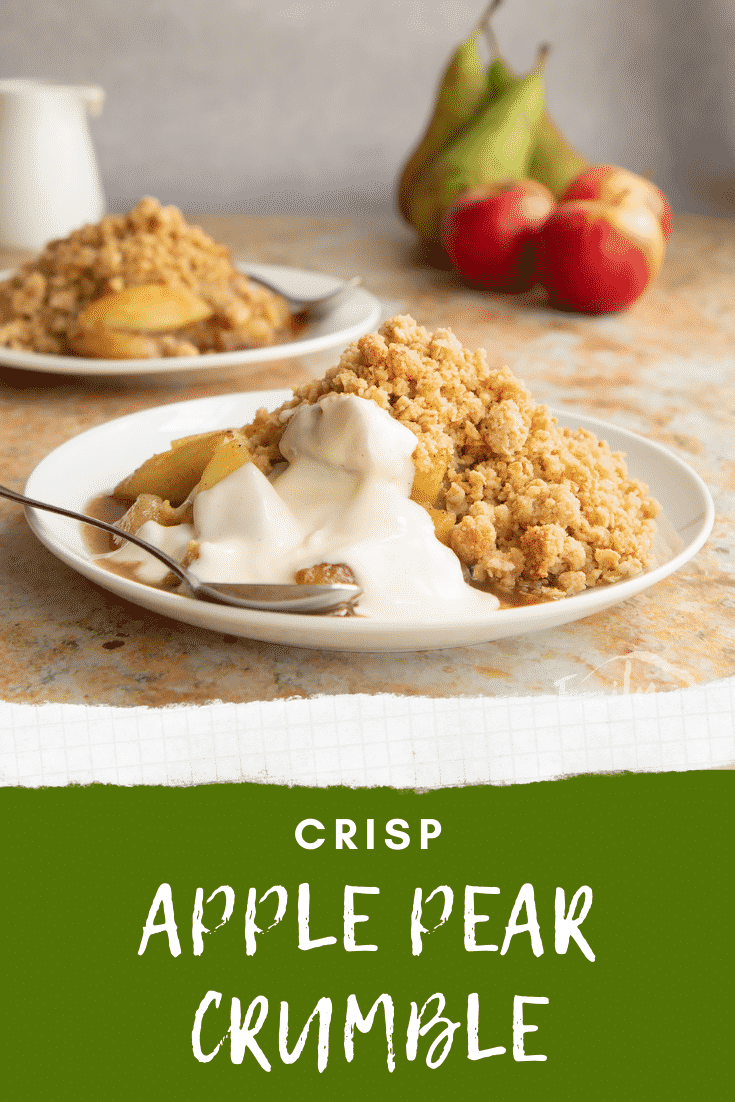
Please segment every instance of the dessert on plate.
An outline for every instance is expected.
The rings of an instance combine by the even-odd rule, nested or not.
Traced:
[[[156,199],[147,197],[125,215],[109,215],[70,234],[67,238],[50,242],[39,257],[22,265],[0,285],[0,346],[44,354],[73,355],[111,359],[179,357],[265,346],[291,339],[296,326],[285,299],[249,279],[232,265],[228,248],[213,241],[201,228],[189,225],[175,206],[162,207]]]
[[[310,581],[355,578],[366,593],[357,610],[366,615],[393,615],[396,607],[439,616],[443,607],[467,601],[468,612],[497,609],[498,599],[558,599],[634,576],[652,565],[657,504],[643,483],[628,475],[624,457],[588,431],[563,429],[508,368],[490,368],[484,350],[466,350],[448,328],[428,332],[409,316],[397,316],[350,346],[323,378],[295,389],[293,397],[276,411],[262,410],[243,428],[205,433],[175,441],[169,451],[151,458],[116,487],[113,496],[129,507],[120,522],[122,546],[111,552],[111,563],[129,562],[138,580],[166,585],[165,569],[123,539],[126,529],[169,551],[208,581]]]

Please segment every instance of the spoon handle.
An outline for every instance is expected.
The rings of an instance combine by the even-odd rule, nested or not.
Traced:
[[[125,532],[108,522],[59,506],[33,499],[4,486],[0,485],[0,496],[24,505],[68,517],[90,525],[121,539],[131,542],[160,560],[182,581],[191,589],[196,591],[196,582],[180,564],[166,553],[134,534]]]
[[[293,309],[299,311],[304,310],[313,312],[329,306],[335,300],[346,291],[361,285],[362,281],[360,276],[353,277],[327,294],[310,298],[303,298],[291,294],[281,286],[258,275],[245,271],[248,278],[285,298]]]
[[[29,507],[55,513],[98,528],[114,536],[134,544],[164,563],[185,585],[191,596],[236,607],[285,612],[324,612],[354,600],[361,592],[358,586],[339,584],[300,585],[296,583],[279,585],[256,583],[207,583],[199,580],[165,552],[132,533],[125,532],[112,524],[67,508],[36,500],[0,485],[0,496]]]

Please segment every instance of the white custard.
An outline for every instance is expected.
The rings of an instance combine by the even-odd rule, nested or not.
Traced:
[[[199,554],[189,569],[202,580],[214,582],[292,582],[296,571],[320,563],[347,564],[364,592],[357,605],[358,614],[388,620],[441,620],[450,614],[491,612],[498,608],[497,598],[466,585],[458,557],[435,538],[433,522],[423,507],[409,499],[415,471],[411,458],[417,442],[413,433],[372,401],[345,394],[329,394],[316,404],[297,407],[279,444],[287,465],[267,478],[249,461],[208,490],[194,495],[192,524],[164,527],[148,520],[137,532],[141,537],[181,559],[191,538],[199,542]],[[111,556],[119,561],[139,563],[138,578],[150,582],[161,581],[166,568],[129,542]]]

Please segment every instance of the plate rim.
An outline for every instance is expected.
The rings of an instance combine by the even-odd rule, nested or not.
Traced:
[[[263,639],[262,631],[288,637],[274,642],[307,648],[342,650],[423,650],[475,644],[466,642],[405,646],[405,636],[411,632],[438,631],[446,625],[437,621],[420,623],[333,617],[329,618],[239,609],[193,601],[185,607],[178,603],[188,599],[106,571],[59,541],[50,526],[53,515],[25,507],[26,518],[33,533],[51,553],[87,579],[123,599],[180,622],[246,638]],[[687,463],[663,445],[623,427],[573,410],[547,407],[556,419],[574,422],[576,427],[590,428],[603,438],[610,430],[658,454],[678,468],[696,490],[704,508],[691,539],[671,559],[632,578],[558,600],[488,613],[487,619],[474,617],[450,621],[450,634],[481,633],[482,626],[495,622],[495,616],[502,616],[505,623],[518,624],[518,631],[504,633],[502,638],[525,634],[527,622],[540,621],[531,631],[542,631],[561,624],[596,614],[652,586],[678,570],[701,549],[711,532],[715,517],[714,502],[705,481]],[[274,408],[292,395],[292,390],[283,388],[265,391],[243,391],[225,395],[213,395],[155,406],[106,421],[70,438],[51,451],[34,467],[27,479],[24,493],[38,497],[32,486],[59,451],[81,439],[157,413],[162,420],[177,409],[219,403],[226,399],[251,401],[254,407]],[[351,646],[339,636],[352,636],[359,621],[360,640],[365,646]],[[194,614],[194,619],[176,615],[187,607]],[[377,637],[390,638],[397,646],[380,643]],[[577,615],[592,599],[593,607]],[[214,615],[221,623],[204,623]],[[267,630],[281,624],[282,630],[274,633]],[[330,642],[322,640],[325,629]]]
[[[49,374],[85,377],[127,377],[174,374],[181,372],[266,364],[275,360],[296,358],[326,351],[349,343],[375,328],[380,318],[382,309],[379,299],[363,286],[348,288],[341,305],[351,302],[364,304],[366,315],[363,320],[337,332],[258,348],[219,353],[204,353],[198,356],[116,360],[37,353],[0,346],[0,366]],[[296,277],[310,276],[327,277],[346,286],[347,281],[328,273],[296,268],[291,266],[239,260],[233,262],[235,267],[245,274],[258,268],[264,275],[270,270],[292,273]],[[8,279],[18,270],[18,266],[0,271],[0,281]]]

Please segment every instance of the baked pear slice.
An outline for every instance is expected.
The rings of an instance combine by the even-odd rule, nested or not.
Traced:
[[[228,430],[219,430],[189,437],[180,441],[165,452],[152,456],[114,488],[113,496],[123,501],[133,502],[142,494],[152,494],[169,501],[174,506],[180,505],[197,485],[219,446],[228,435]]]
[[[252,459],[246,436],[238,428],[228,431],[217,445],[197,485],[197,493],[203,492],[212,488],[230,474]]]
[[[186,288],[154,284],[133,286],[103,296],[93,301],[80,313],[75,326],[68,336],[69,345],[76,354],[97,358],[115,359],[130,358],[148,358],[160,354],[155,336],[187,328],[212,316],[212,308]]]

